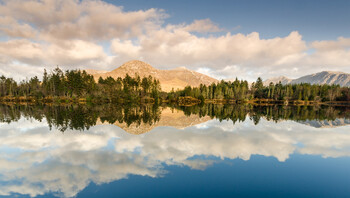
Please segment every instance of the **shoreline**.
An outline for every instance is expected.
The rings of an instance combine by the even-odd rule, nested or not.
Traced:
[[[275,105],[288,106],[318,106],[322,105],[333,106],[350,106],[350,101],[316,101],[294,100],[285,100],[263,99],[242,100],[228,99],[206,99],[202,101],[196,98],[185,96],[187,97],[180,97],[173,100],[159,99],[159,104],[165,103],[166,104],[176,104],[180,106],[189,106],[198,105],[202,103],[207,104],[215,104],[219,105],[230,104],[250,104],[256,106],[271,106]],[[0,97],[0,103],[3,104],[59,104],[57,105],[64,104],[104,104],[155,104],[155,98],[138,98],[140,99],[130,101],[121,99],[115,100],[100,99],[88,98],[90,99],[84,98],[56,97],[48,97],[41,99],[36,99],[33,97]]]

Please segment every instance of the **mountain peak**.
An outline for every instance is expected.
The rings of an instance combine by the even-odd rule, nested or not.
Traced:
[[[136,60],[133,60],[129,61],[125,63],[118,68],[116,69],[122,69],[133,70],[137,71],[138,70],[155,70],[155,68],[154,68],[150,65],[149,64],[142,61]]]

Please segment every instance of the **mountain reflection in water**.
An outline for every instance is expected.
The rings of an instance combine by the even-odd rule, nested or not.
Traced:
[[[205,170],[224,159],[239,159],[248,160],[254,155],[272,157],[283,163],[293,154],[308,155],[319,155],[326,158],[350,157],[350,126],[331,128],[315,128],[304,124],[313,125],[313,122],[334,123],[341,125],[348,123],[350,109],[331,107],[302,107],[210,105],[186,107],[152,106],[131,106],[123,107],[110,105],[102,106],[73,105],[56,106],[1,105],[0,114],[1,126],[0,140],[1,144],[0,151],[0,195],[26,194],[34,197],[50,193],[63,197],[74,197],[91,183],[102,184],[126,178],[130,175],[148,176],[154,178],[168,175],[165,166],[184,166],[199,170]]]

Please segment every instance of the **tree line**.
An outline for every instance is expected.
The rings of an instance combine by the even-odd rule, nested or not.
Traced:
[[[271,82],[268,86],[264,86],[262,79],[259,77],[256,82],[254,82],[249,86],[248,82],[246,81],[236,79],[235,81],[222,81],[218,83],[214,83],[208,86],[200,84],[200,87],[192,87],[188,86],[184,89],[179,91],[169,93],[168,99],[172,100],[177,97],[186,96],[194,97],[203,101],[207,99],[209,100],[214,99],[228,99],[241,101],[245,101],[257,99],[266,99],[278,101],[287,100],[320,101],[318,102],[333,101],[350,101],[350,87],[341,87],[338,85],[329,85],[325,84],[321,85],[305,83],[284,85],[280,82],[275,84]]]
[[[151,76],[141,78],[140,76],[131,77],[127,74],[124,78],[119,77],[116,79],[109,77],[105,79],[99,78],[97,82],[95,81],[93,76],[81,70],[68,70],[64,72],[58,67],[48,74],[45,69],[41,82],[37,76],[33,77],[28,80],[24,80],[18,83],[12,78],[0,77],[0,97],[6,100],[6,97],[11,98],[43,100],[57,100],[60,102],[64,102],[64,100],[77,99],[81,99],[109,102],[114,102],[137,101],[143,98],[150,98],[158,101],[161,90],[159,80],[155,79]]]

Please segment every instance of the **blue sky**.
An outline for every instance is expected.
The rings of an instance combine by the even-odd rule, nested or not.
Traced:
[[[211,0],[194,1],[182,0],[173,1],[155,0],[140,1],[138,0],[122,0],[118,1],[106,1],[118,5],[122,5],[126,11],[154,8],[160,8],[165,10],[170,16],[165,20],[169,23],[181,23],[185,22],[189,23],[196,19],[210,18],[215,23],[229,31],[239,33],[247,34],[253,32],[259,32],[262,38],[270,38],[287,35],[291,32],[297,30],[303,35],[304,40],[308,41],[321,40],[332,40],[342,36],[350,35],[350,1],[344,0],[268,0],[264,1],[258,0],[221,0],[217,1]]]
[[[18,0],[12,1],[0,0],[0,74],[14,77],[19,80],[29,76],[40,75],[44,68],[50,70],[58,65],[64,69],[85,69],[112,70],[127,61],[136,59],[144,61],[159,69],[171,69],[183,66],[219,79],[231,79],[238,78],[253,81],[259,76],[265,79],[282,75],[292,78],[323,71],[340,71],[350,73],[350,1],[324,1],[278,0],[262,1],[255,0],[207,1],[175,1],[153,0],[146,1],[128,0],[113,1],[91,0]]]

